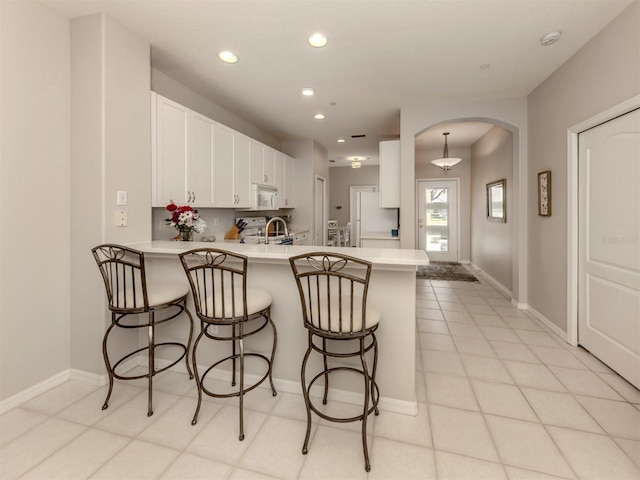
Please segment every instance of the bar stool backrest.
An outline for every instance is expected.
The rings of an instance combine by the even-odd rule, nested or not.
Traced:
[[[197,315],[203,320],[231,321],[235,319],[246,317],[247,307],[246,282],[247,264],[247,257],[218,249],[205,248],[191,250],[180,255],[180,258],[192,289]]]
[[[115,244],[104,244],[93,248],[92,252],[105,284],[110,311],[122,313],[139,313],[149,311],[149,302],[146,279],[144,256],[143,252]]]
[[[289,258],[300,296],[304,323],[306,328],[314,332],[339,338],[361,336],[365,334],[368,326],[366,305],[371,268],[371,263],[363,260],[342,254],[316,252]]]

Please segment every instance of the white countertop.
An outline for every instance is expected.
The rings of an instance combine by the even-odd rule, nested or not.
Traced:
[[[367,232],[361,233],[360,237],[361,239],[378,240],[395,240],[399,241],[400,237],[398,235],[394,236],[389,232],[388,231],[384,232]]]
[[[310,252],[334,252],[354,256],[370,262],[375,266],[398,267],[429,265],[429,260],[425,252],[421,250],[376,248],[324,247],[301,245],[244,244],[228,242],[192,242],[170,241],[147,241],[128,244],[129,247],[142,251],[146,254],[159,255],[175,255],[195,248],[218,248],[241,254],[255,260],[278,261],[287,260],[292,256]]]

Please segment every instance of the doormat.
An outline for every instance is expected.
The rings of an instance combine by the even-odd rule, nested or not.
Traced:
[[[416,274],[417,278],[436,280],[456,281],[475,282],[479,281],[475,276],[468,271],[465,267],[458,263],[444,262],[432,262],[427,266],[419,266]]]

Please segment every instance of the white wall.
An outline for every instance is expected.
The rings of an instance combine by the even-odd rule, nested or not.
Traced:
[[[71,20],[71,210],[72,226],[71,247],[71,366],[76,369],[97,374],[104,372],[101,348],[102,336],[110,319],[104,295],[104,287],[89,249],[101,243],[126,243],[151,239],[151,217],[150,88],[150,46],[106,15],[96,14]],[[112,343],[114,356],[138,343],[129,334]],[[128,212],[128,227],[115,227],[115,214],[120,208]],[[116,206],[117,190],[128,191],[128,206]]]
[[[69,91],[70,83],[69,22],[39,4],[32,2],[0,2],[0,203],[3,213],[0,231],[0,400],[4,400],[69,368],[70,225],[69,172]]]
[[[530,289],[528,303],[536,310],[562,330],[567,331],[567,248],[568,242],[567,179],[567,129],[640,93],[640,2],[635,2],[528,96],[529,121],[528,188],[529,237],[528,264]],[[537,172],[552,170],[552,217],[537,216]]]
[[[449,179],[459,178],[459,230],[458,235],[460,248],[459,252],[459,261],[468,263],[471,259],[471,186],[471,148],[449,148],[449,156],[461,158],[462,162],[458,163],[446,176],[442,169],[430,163],[433,159],[442,158],[443,150],[439,149],[431,149],[415,150],[415,175],[416,181],[420,180],[444,178]],[[413,234],[417,235],[414,230]]]
[[[512,133],[503,128],[495,126],[471,146],[471,259],[473,264],[485,272],[508,291],[512,291],[512,234],[513,162],[513,138]],[[506,224],[487,221],[486,185],[501,179],[506,179]]]

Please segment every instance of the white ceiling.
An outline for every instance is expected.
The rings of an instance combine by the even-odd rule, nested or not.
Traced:
[[[343,163],[346,156],[366,156],[376,163],[379,141],[399,137],[401,106],[426,104],[433,97],[493,99],[527,95],[634,0],[174,0],[40,0],[56,12],[70,18],[101,12],[107,13],[151,44],[151,65],[279,139],[313,138],[326,148],[336,167]],[[474,124],[448,124],[450,146],[470,146],[487,127]],[[443,146],[442,125],[422,134],[417,148],[435,148]],[[328,36],[328,45],[320,49],[311,48],[305,40],[317,30]],[[553,46],[541,47],[540,38],[551,30],[562,30],[562,39]],[[233,66],[217,60],[218,50],[232,49],[241,60]],[[302,97],[301,87],[313,87],[317,93],[312,97]],[[327,116],[321,122],[312,116],[319,111]],[[365,139],[351,139],[353,134],[366,134]],[[338,137],[348,140],[338,145]]]

